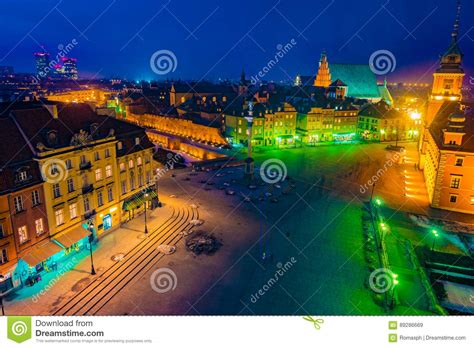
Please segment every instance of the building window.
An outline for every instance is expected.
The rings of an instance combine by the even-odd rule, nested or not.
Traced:
[[[67,159],[66,162],[66,168],[68,169],[72,169],[72,161],[69,159]]]
[[[455,166],[463,166],[464,158],[462,157],[456,157]]]
[[[94,160],[96,161],[100,160],[100,157],[99,152],[95,152],[94,155]]]
[[[135,189],[135,180],[134,173],[132,172],[130,172],[130,189],[133,190]]]
[[[121,172],[125,171],[125,163],[120,163],[119,166]]]
[[[41,218],[35,220],[36,234],[38,235],[42,235],[40,234],[44,233],[43,219]]]
[[[123,146],[122,142],[118,142],[117,144],[117,148],[118,150],[122,150]]]
[[[108,178],[112,176],[112,167],[111,165],[107,165],[105,169],[106,174],[106,178]]]
[[[77,217],[78,215],[77,207],[77,203],[71,203],[69,206],[69,211],[70,219],[73,219]]]
[[[59,183],[55,183],[54,185],[53,183],[53,194],[54,198],[57,198],[61,196],[60,187]]]
[[[6,236],[6,235],[3,228],[3,224],[1,222],[0,224],[0,238],[2,238]]]
[[[103,205],[103,192],[101,191],[100,190],[97,194],[97,203],[99,207]]]
[[[121,183],[121,188],[122,194],[125,194],[127,191],[127,187],[126,182],[124,179]]]
[[[80,163],[83,164],[84,164],[88,161],[87,160],[85,155],[81,155]]]
[[[150,163],[150,157],[151,156],[147,155],[145,157],[145,163]]]
[[[137,165],[142,165],[142,159],[143,158],[139,157],[137,159]]]
[[[139,187],[143,186],[143,175],[141,171],[138,174],[138,183]]]
[[[135,145],[140,145],[140,139],[141,138],[137,137],[135,139]]]
[[[457,201],[457,195],[450,195],[450,203],[456,203]]]
[[[74,179],[72,178],[68,178],[67,182],[68,192],[70,193],[74,191],[75,191],[74,184]]]
[[[84,211],[87,212],[90,210],[90,204],[88,196],[84,196],[83,199],[84,207]]]
[[[109,187],[107,188],[108,202],[112,202],[113,200],[113,188],[111,187]]]
[[[27,180],[28,176],[26,171],[22,170],[17,173],[17,181],[19,182]]]
[[[60,226],[60,225],[64,224],[64,216],[63,209],[59,209],[55,211],[55,214],[56,226]]]
[[[3,264],[8,262],[9,261],[8,258],[7,249],[3,249],[1,250],[0,259],[0,264]]]
[[[102,172],[101,168],[99,168],[95,170],[95,177],[96,181],[98,181],[102,180]]]
[[[470,204],[473,205],[474,205],[474,196],[471,196],[470,200]],[[1,236],[1,232],[0,230],[0,234]]]
[[[32,193],[32,205],[35,206],[40,204],[41,203],[40,200],[39,191],[37,190],[33,190]]]
[[[450,187],[456,189],[458,189],[460,187],[461,177],[457,176],[451,176],[451,182]]]
[[[151,179],[151,175],[150,171],[147,171],[146,174],[146,183],[149,184],[150,184]]]
[[[105,158],[111,157],[110,156],[110,149],[105,149]]]
[[[14,204],[15,212],[18,213],[23,211],[24,210],[24,206],[22,196],[17,196],[15,197],[14,198]]]
[[[129,167],[129,168],[133,168],[134,166],[134,161],[133,160],[129,160],[129,165],[128,163]]]
[[[19,244],[23,244],[28,241],[28,237],[27,228],[26,226],[22,226],[18,228]]]

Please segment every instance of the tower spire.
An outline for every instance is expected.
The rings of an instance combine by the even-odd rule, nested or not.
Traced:
[[[457,12],[454,24],[454,26],[452,34],[452,38],[453,42],[457,42],[459,34],[460,19],[462,7],[461,0],[457,0]]]

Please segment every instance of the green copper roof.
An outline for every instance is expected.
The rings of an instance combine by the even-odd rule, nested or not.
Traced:
[[[348,87],[347,95],[352,97],[364,99],[379,98],[381,97],[378,89],[376,76],[371,70],[369,65],[349,64],[329,64],[329,67],[331,75],[331,79],[334,81],[338,79],[344,82]]]

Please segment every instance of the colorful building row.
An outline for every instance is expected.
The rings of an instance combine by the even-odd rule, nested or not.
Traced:
[[[144,202],[151,208],[158,205],[157,188],[154,179],[157,165],[153,158],[153,145],[142,128],[113,118],[97,115],[87,104],[51,104],[22,103],[4,107],[0,117],[2,141],[0,147],[0,274],[4,277],[8,288],[32,285],[41,278],[41,273],[57,270],[66,259],[88,247],[90,241],[97,241],[103,235],[119,227],[121,223],[132,219],[144,209]]]

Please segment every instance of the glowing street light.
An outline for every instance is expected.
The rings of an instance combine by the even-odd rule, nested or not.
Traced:
[[[439,236],[438,230],[434,229],[433,228],[432,233],[434,237],[433,236],[433,241],[431,249],[431,251],[433,251],[435,247],[436,240]]]

